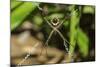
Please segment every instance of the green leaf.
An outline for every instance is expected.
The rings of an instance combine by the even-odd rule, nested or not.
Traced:
[[[89,40],[86,34],[79,28],[77,31],[77,41],[79,48],[80,53],[81,52],[83,57],[84,57],[88,55],[88,51],[89,45],[88,47],[89,41]]]
[[[20,6],[16,8],[16,9],[11,12],[11,30],[13,30],[22,23],[23,20],[36,8],[36,3],[30,2],[25,2]],[[38,4],[38,3],[37,2],[37,4]]]
[[[70,44],[69,49],[68,62],[71,62],[72,58],[72,57],[74,53],[75,48],[77,39],[76,37],[77,33],[77,30],[79,23],[81,15],[81,8],[79,9],[80,8],[76,9],[74,8],[77,6],[73,5],[69,8],[71,8],[71,13],[70,26]]]
[[[77,27],[79,23],[80,17],[80,11],[75,10],[75,6],[73,4],[71,8],[72,9],[71,12],[70,27],[70,51],[69,49],[71,56],[74,52],[74,51],[76,43],[76,39]],[[73,47],[72,48],[72,46],[73,46]]]
[[[11,10],[22,4],[24,2],[15,1],[11,1]]]

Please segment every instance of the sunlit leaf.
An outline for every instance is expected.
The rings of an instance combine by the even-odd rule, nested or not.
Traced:
[[[33,2],[25,2],[25,3],[18,7],[14,10],[11,12],[11,30],[13,30],[18,26],[21,24],[21,23],[32,11],[33,10],[37,7],[36,6]]]

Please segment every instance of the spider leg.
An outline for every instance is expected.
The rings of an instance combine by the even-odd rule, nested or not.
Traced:
[[[40,15],[44,17],[43,18],[48,24],[50,26],[53,28],[53,27],[49,22],[47,19],[47,17],[43,15]],[[41,8],[38,4],[37,7],[40,11],[44,12],[43,9],[44,8]]]
[[[58,29],[54,27],[52,27],[54,31],[58,33],[64,41],[65,41],[64,44],[64,45],[66,49],[67,52],[68,50],[68,48],[65,44],[65,43],[66,42],[73,47],[73,45],[71,45],[68,41],[67,39],[66,41],[66,39]]]
[[[51,37],[55,30],[52,30],[48,38],[45,43],[46,44],[44,45],[48,47],[48,43]],[[47,56],[48,55],[47,52],[47,50],[45,46],[46,51]]]
[[[46,16],[42,15],[44,20],[48,23],[49,26],[53,28],[52,23],[51,25],[49,21],[48,21]],[[43,12],[43,8],[42,8],[38,5],[37,4],[38,9]]]
[[[46,17],[44,17],[44,19],[48,24],[51,28],[54,28],[50,22],[48,21]]]
[[[58,29],[55,29],[56,33],[57,31],[58,33],[64,41],[65,41],[70,45],[73,47],[74,46],[67,41],[69,40],[66,40],[66,39]]]
[[[42,11],[43,11],[43,7],[42,9],[39,5],[36,5],[39,10]]]
[[[44,47],[45,49],[46,49],[46,53],[47,55],[47,50],[45,47],[46,46],[48,46],[48,43],[51,37],[55,30],[52,30],[46,42],[44,43],[47,45],[43,45],[43,47],[42,47],[40,55],[42,54],[42,51]],[[46,16],[42,15],[44,20],[44,22],[45,20],[47,24],[52,28],[53,28],[52,23],[51,25],[49,21],[48,21]],[[43,12],[43,9],[39,6],[37,6],[39,10]]]
[[[61,23],[55,28],[58,28],[63,24],[66,19],[62,20]]]
[[[52,30],[46,42],[45,43],[48,47],[48,43],[51,37],[55,30]]]

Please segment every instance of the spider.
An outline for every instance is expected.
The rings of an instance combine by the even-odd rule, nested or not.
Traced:
[[[42,15],[44,20],[52,29],[52,30],[49,35],[45,43],[45,45],[49,46],[48,45],[48,43],[54,32],[57,32],[63,40],[64,42],[63,41],[64,45],[65,48],[67,53],[68,53],[69,49],[68,48],[68,44],[70,44],[60,31],[58,30],[62,25],[66,19],[66,18],[65,16],[64,20],[60,21],[59,18],[56,17],[52,18],[49,22],[47,18],[47,17]],[[40,11],[43,12],[44,12],[43,7],[42,9],[39,5],[37,6]],[[73,47],[72,44],[71,46]]]

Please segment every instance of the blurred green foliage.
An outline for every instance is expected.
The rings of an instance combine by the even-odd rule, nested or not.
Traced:
[[[11,1],[11,10],[12,10],[23,3],[24,2],[21,2]]]
[[[63,24],[63,25],[66,29],[69,25],[70,27],[69,32],[71,34],[69,34],[70,44],[73,45],[69,47],[69,50],[72,56],[75,50],[75,48],[76,44],[79,48],[79,52],[83,55],[81,56],[86,57],[88,55],[89,49],[89,38],[86,33],[82,30],[80,26],[79,27],[81,15],[85,13],[85,14],[87,13],[94,14],[95,12],[94,6],[89,6],[87,5],[83,7],[82,5],[81,8],[79,8],[75,9],[76,5],[71,5],[68,7],[68,11],[69,11],[71,15],[70,19],[65,21]],[[22,24],[25,19],[27,19],[28,16],[32,14],[32,12],[33,12],[38,8],[36,8],[39,3],[27,2],[21,2],[11,1],[11,31],[15,30],[16,28]],[[60,13],[56,11],[60,11],[58,10],[63,11],[59,9],[62,9],[60,8],[54,8],[53,6],[49,7],[51,6],[48,6],[48,10],[50,13],[54,12],[53,14],[49,15],[48,14],[48,19],[51,19],[55,17],[62,18],[63,18],[65,14],[64,12]],[[32,19],[35,25],[36,24],[38,26],[43,27],[40,25],[42,25],[44,21],[43,20],[41,16],[39,15],[35,15],[37,12],[33,15]],[[64,33],[67,35],[68,33]]]
[[[71,9],[71,13],[70,26],[70,43],[73,47],[70,46],[70,51],[69,49],[70,53],[69,57],[71,58],[74,52],[75,47],[76,43],[77,38],[76,40],[77,36],[77,30],[80,18],[80,9],[78,12],[76,8],[75,10],[75,5],[72,5]]]
[[[89,42],[89,39],[87,35],[79,28],[77,30],[77,41],[79,48],[79,50],[82,54],[82,56],[87,56],[89,51],[88,52],[89,48],[89,44],[88,46]]]
[[[90,13],[94,14],[95,12],[94,8],[95,10],[95,8],[91,6],[85,6],[83,9],[83,13]]]
[[[15,10],[14,9],[11,13],[11,30],[13,30],[23,22],[23,21],[32,11],[33,10],[36,8],[36,4],[35,6],[32,2],[26,2],[21,5],[17,7],[16,6],[18,5],[14,6],[12,5],[14,4],[11,4],[12,8],[16,7]],[[19,1],[18,4],[20,3]],[[13,3],[15,3],[14,1]]]

